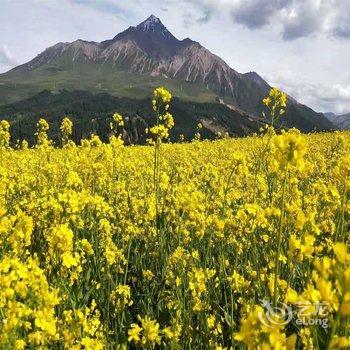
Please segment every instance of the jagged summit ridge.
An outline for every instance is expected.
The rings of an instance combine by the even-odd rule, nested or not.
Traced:
[[[166,38],[172,38],[173,36],[163,24],[160,19],[152,14],[150,17],[149,17],[144,21],[135,27],[138,30],[147,33],[151,32],[160,34]]]

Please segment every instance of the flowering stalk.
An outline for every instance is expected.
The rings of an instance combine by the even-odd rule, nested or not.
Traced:
[[[161,148],[161,141],[159,135],[156,135],[156,138],[154,150],[154,161],[153,178],[155,193],[156,213],[156,226],[158,229],[159,209],[159,163]],[[156,125],[158,128],[159,122],[159,110],[157,110],[156,113]]]
[[[37,147],[46,147],[50,145],[51,143],[48,137],[47,133],[49,129],[49,125],[45,119],[42,118],[38,120],[37,127],[37,131],[35,135],[36,135],[37,139]]]
[[[73,124],[71,120],[67,117],[65,117],[62,122],[60,128],[60,129],[62,136],[62,146],[63,146],[67,145],[69,141],[72,134],[73,128]]]
[[[1,120],[0,123],[0,149],[8,149],[10,146],[10,137],[11,139],[10,132],[10,126],[9,122],[5,120]]]
[[[155,146],[154,151],[154,157],[153,178],[155,194],[156,210],[156,226],[159,230],[159,209],[160,195],[159,184],[160,162],[160,157],[162,140],[169,138],[169,131],[174,125],[173,116],[168,112],[169,106],[172,96],[169,91],[162,87],[159,87],[154,92],[154,98],[152,101],[152,106],[156,116],[156,125],[151,128],[150,132],[153,136],[155,140],[154,143]]]

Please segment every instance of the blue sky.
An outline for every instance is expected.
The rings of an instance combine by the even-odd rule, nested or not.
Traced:
[[[180,39],[188,37],[199,42],[214,53],[223,58],[231,67],[240,72],[256,71],[270,83],[283,89],[299,101],[308,105],[317,111],[350,112],[350,70],[348,69],[350,56],[350,0],[161,0],[44,0],[0,0],[1,9],[0,18],[0,72],[4,72],[18,64],[26,62],[48,47],[58,42],[74,41],[79,38],[87,40],[100,41],[111,38],[131,25],[136,25],[151,14],[158,16],[171,32]]]

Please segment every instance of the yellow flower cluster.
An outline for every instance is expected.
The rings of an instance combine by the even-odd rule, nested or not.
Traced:
[[[62,143],[63,145],[67,145],[68,144],[70,140],[70,136],[72,135],[73,129],[73,124],[71,120],[67,117],[65,117],[62,122],[60,128],[60,130],[62,134]]]
[[[145,346],[147,345],[153,347],[157,344],[160,344],[161,338],[159,334],[159,328],[160,326],[158,322],[146,316],[142,319],[139,315],[138,319],[141,323],[141,327],[136,323],[131,324],[131,328],[128,332],[129,338],[128,336],[128,341],[131,342]]]
[[[287,95],[283,92],[278,89],[278,88],[275,87],[270,90],[269,95],[265,98],[263,99],[263,103],[266,107],[271,117],[271,125],[274,126],[275,121],[276,121],[285,113],[287,104]]]
[[[0,346],[3,348],[12,348],[41,347],[45,348],[59,339],[58,327],[58,322],[55,316],[56,312],[55,308],[59,303],[58,291],[51,288],[45,276],[45,271],[39,267],[39,260],[31,257],[23,259],[13,256],[5,256],[1,259],[0,266],[0,299],[1,321]]]
[[[119,285],[112,291],[111,295],[111,299],[116,307],[116,311],[119,312],[126,306],[130,306],[134,303],[131,299],[131,295],[130,286],[126,285]]]
[[[156,145],[124,147],[119,136],[106,145],[96,135],[76,146],[68,140],[69,147],[54,148],[47,135],[48,123],[39,120],[36,147],[9,148],[9,126],[2,121],[0,130],[0,349],[210,349],[223,350],[244,349],[348,349],[350,345],[350,132],[303,135],[295,130],[277,133],[270,127],[262,136],[176,144],[159,142],[166,134],[159,133]],[[154,106],[162,108],[158,116],[158,124],[169,130],[174,122],[168,111],[171,95],[164,89],[156,89]],[[287,324],[278,311],[284,305],[293,312]],[[61,131],[70,136],[72,125],[65,119]],[[281,109],[285,98],[275,92],[269,98],[279,97]],[[122,119],[117,115],[113,121],[122,128]]]
[[[154,98],[152,102],[153,109],[156,115],[156,125],[150,128],[149,132],[155,137],[157,143],[165,139],[169,139],[169,133],[170,129],[174,126],[173,116],[168,112],[169,108],[169,104],[172,97],[171,93],[161,86],[154,91]],[[152,144],[151,140],[148,141]]]
[[[71,120],[67,117],[65,117],[62,122],[60,129],[63,134],[68,136],[69,137],[72,133],[73,128],[73,124]]]
[[[170,103],[172,96],[170,92],[166,89],[164,87],[160,87],[156,89],[155,88],[154,95],[155,101],[160,100],[165,104],[166,104]],[[155,102],[154,105],[156,104]]]
[[[278,106],[281,108],[285,108],[287,103],[287,97],[285,93],[279,90],[275,87],[271,89],[269,93],[269,96],[263,99],[263,101],[264,105],[268,106],[272,106],[275,102],[278,102]]]
[[[114,122],[115,122],[117,126],[123,127],[124,126],[124,122],[123,117],[118,113],[114,113],[116,114],[113,114],[112,118]]]
[[[4,120],[3,119],[0,123],[0,149],[4,148],[8,148],[10,144],[10,125],[8,121]]]
[[[302,171],[305,166],[304,157],[307,151],[306,145],[305,141],[299,132],[295,130],[292,130],[287,133],[283,132],[281,135],[277,135],[272,138],[271,143],[270,158],[271,156],[270,169],[271,172],[275,172],[277,168],[281,171],[286,170],[293,168]]]
[[[40,118],[37,124],[37,131],[35,135],[36,135],[37,139],[37,143],[38,147],[42,147],[49,146],[50,142],[49,143],[47,132],[49,129],[49,125],[45,119],[41,118]]]

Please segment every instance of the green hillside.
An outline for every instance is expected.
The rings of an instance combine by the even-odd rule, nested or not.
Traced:
[[[146,138],[145,129],[155,123],[150,98],[142,99],[132,99],[124,97],[116,97],[106,93],[93,94],[86,91],[72,91],[62,90],[55,93],[44,91],[28,99],[6,105],[0,106],[0,113],[1,119],[7,119],[11,124],[12,143],[25,139],[33,145],[37,121],[43,116],[50,124],[49,136],[56,142],[60,139],[59,126],[64,116],[69,116],[74,124],[73,140],[78,142],[83,138],[87,138],[93,133],[99,135],[103,141],[107,141],[110,130],[109,125],[112,115],[116,112],[121,113],[125,118],[124,138],[127,143],[145,144]],[[203,138],[214,139],[219,131],[222,135],[227,132],[230,136],[244,136],[258,130],[259,124],[249,116],[232,110],[226,106],[216,103],[196,103],[173,98],[171,110],[175,120],[175,126],[172,130],[171,137],[173,141],[178,140],[180,135],[184,135],[186,140],[191,140],[197,131],[197,124],[201,122],[204,126],[201,132]]]
[[[101,93],[105,92],[115,96],[142,99],[150,96],[150,92],[156,87],[160,86],[164,86],[170,90],[174,96],[187,101],[202,102],[214,102],[216,97],[215,93],[207,89],[202,85],[159,76],[153,77],[148,75],[129,73],[116,70],[110,64],[102,65],[98,65],[91,63],[83,63],[66,62],[61,58],[53,64],[47,64],[34,70],[20,73],[16,72],[0,75],[0,105],[11,103],[33,96],[43,90],[58,91],[62,89],[72,90],[85,90],[94,93]]]

